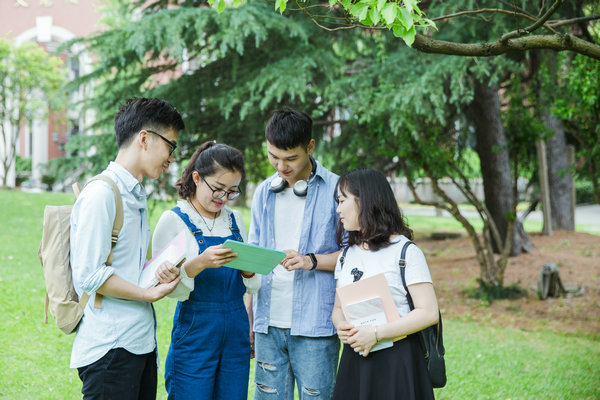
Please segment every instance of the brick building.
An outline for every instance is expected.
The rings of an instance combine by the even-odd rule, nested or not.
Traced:
[[[0,0],[0,37],[11,40],[18,45],[29,41],[35,42],[48,51],[54,51],[64,42],[77,37],[85,37],[100,30],[100,13],[97,8],[102,4],[97,0]],[[32,174],[33,182],[39,184],[43,172],[39,166],[50,160],[64,155],[64,145],[72,135],[91,133],[86,130],[93,118],[91,113],[83,114],[76,110],[69,110],[53,113],[42,119],[38,119],[20,127],[16,151],[22,158],[32,157]],[[60,55],[69,71],[68,75],[71,80],[90,69],[90,57],[85,54],[75,57],[72,51]],[[87,94],[84,87],[73,95],[75,101]],[[8,186],[14,186],[15,175],[14,168],[9,173]],[[0,152],[4,151],[4,145],[0,139]]]

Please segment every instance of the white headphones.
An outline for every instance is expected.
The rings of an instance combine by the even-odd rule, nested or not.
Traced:
[[[316,172],[316,166],[315,162],[311,156],[310,158],[312,168],[310,176],[307,180],[300,180],[295,183],[293,187],[293,191],[296,196],[300,197],[304,197],[307,195],[309,183],[313,179]],[[278,176],[272,180],[270,186],[270,191],[274,193],[279,193],[288,187],[288,182],[284,179]]]

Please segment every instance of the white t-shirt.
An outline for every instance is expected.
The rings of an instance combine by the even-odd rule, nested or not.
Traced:
[[[355,245],[349,248],[345,257],[343,269],[340,264],[341,253],[337,261],[334,275],[337,287],[342,287],[352,283],[356,280],[367,278],[380,273],[384,273],[400,316],[407,315],[410,311],[400,273],[398,263],[403,245],[409,240],[404,236],[400,235],[392,240],[392,245],[377,251],[365,250]],[[405,277],[407,286],[414,284],[427,282],[433,283],[424,254],[416,245],[411,245],[407,248]]]
[[[161,250],[172,239],[181,231],[185,231],[186,241],[186,259],[189,260],[195,257],[199,254],[199,247],[197,241],[192,233],[185,223],[176,213],[171,210],[166,210],[161,216],[156,226],[152,239],[152,248],[153,256]],[[187,214],[190,218],[190,221],[198,228],[202,230],[204,235],[226,237],[231,235],[229,213],[232,212],[241,234],[244,241],[247,241],[245,225],[240,212],[225,207],[214,221],[214,228],[213,225],[213,219],[207,218],[202,219],[198,213],[193,209],[187,201],[183,200],[179,200],[177,204],[183,213]],[[180,301],[184,301],[188,299],[191,292],[194,288],[194,279],[187,276],[185,268],[181,268],[182,279],[175,290],[167,296],[175,298]],[[256,293],[260,287],[261,279],[261,275],[257,274],[248,279],[244,278],[243,279],[247,292],[251,294]],[[212,228],[210,232],[208,228]]]
[[[289,249],[298,250],[301,233],[306,197],[302,197],[296,196],[291,188],[287,188],[281,192],[276,194],[275,201],[274,226],[275,244],[275,250],[285,250]],[[291,328],[294,285],[294,271],[287,271],[283,266],[278,265],[273,271],[271,294],[270,315],[270,320],[269,325],[280,328]]]

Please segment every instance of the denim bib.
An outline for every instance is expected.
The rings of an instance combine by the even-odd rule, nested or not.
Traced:
[[[239,270],[223,266],[219,268],[208,268],[204,270],[194,278],[194,289],[191,293],[188,301],[194,302],[217,303],[234,303],[243,302],[243,296],[246,290]],[[225,237],[204,235],[203,231],[194,225],[187,214],[182,211],[178,206],[172,209],[184,222],[193,234],[199,246],[199,255],[210,246],[219,245],[230,239],[242,242],[243,240],[239,229],[232,212],[228,211],[230,224],[231,235]]]

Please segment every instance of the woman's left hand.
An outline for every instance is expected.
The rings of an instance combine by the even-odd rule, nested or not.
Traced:
[[[165,261],[158,267],[155,273],[156,277],[160,283],[165,284],[169,283],[176,279],[180,274],[180,268],[179,268],[168,261]]]
[[[312,269],[313,264],[309,256],[303,255],[294,250],[284,250],[286,256],[281,264],[286,270],[291,271],[298,269],[308,270]]]
[[[363,356],[367,357],[371,349],[377,342],[375,336],[375,327],[370,325],[366,325],[364,326],[359,326],[354,328],[355,332],[350,335],[347,340],[347,343],[353,348],[355,352],[363,351]]]

